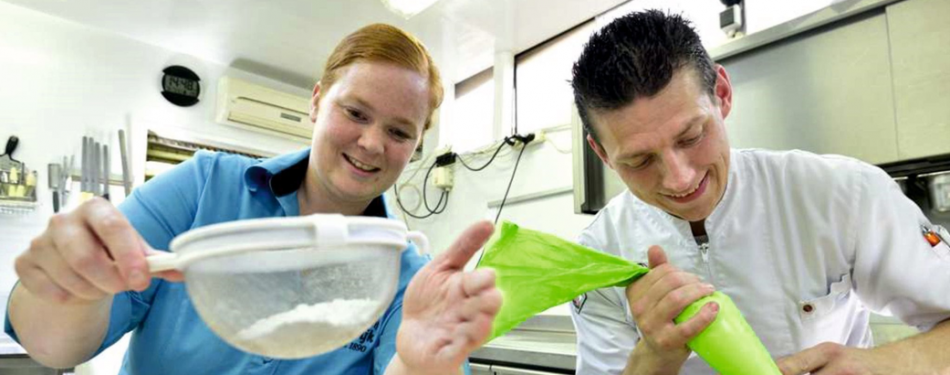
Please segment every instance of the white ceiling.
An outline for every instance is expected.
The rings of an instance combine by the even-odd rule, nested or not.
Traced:
[[[391,23],[418,35],[427,45],[441,66],[447,81],[458,81],[492,65],[494,49],[521,52],[627,0],[443,0],[408,21],[388,11],[379,0],[170,0],[148,1],[56,0],[2,0],[7,2],[94,27],[111,31],[174,51],[191,55],[223,65],[245,70],[302,87],[310,87],[316,80],[331,49],[342,37],[360,27],[373,22]]]

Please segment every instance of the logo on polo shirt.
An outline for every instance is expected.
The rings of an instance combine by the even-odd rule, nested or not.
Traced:
[[[345,347],[346,349],[361,352],[359,353],[364,353],[370,348],[372,348],[374,342],[377,338],[376,332],[380,326],[378,320],[375,324],[366,331],[358,338],[353,341]]]

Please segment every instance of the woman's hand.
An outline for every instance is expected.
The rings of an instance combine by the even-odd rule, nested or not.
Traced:
[[[45,232],[32,241],[29,249],[16,259],[15,268],[22,286],[34,296],[55,304],[87,304],[100,301],[122,291],[131,290],[141,291],[148,287],[151,279],[145,259],[147,254],[154,252],[145,242],[118,209],[105,199],[93,198],[71,212],[53,216]],[[180,272],[167,272],[157,276],[179,281],[181,276]]]
[[[411,281],[404,296],[402,321],[397,337],[397,356],[400,363],[409,374],[457,374],[471,352],[480,347],[490,334],[493,321],[502,303],[502,295],[495,287],[495,276],[493,270],[485,269],[465,273],[462,268],[492,234],[493,226],[487,222],[481,222],[472,226],[461,235],[452,246],[419,271]]]

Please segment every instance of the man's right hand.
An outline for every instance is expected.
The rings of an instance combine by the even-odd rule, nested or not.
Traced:
[[[15,268],[22,286],[33,295],[47,301],[60,304],[87,304],[100,301],[117,293],[128,290],[142,291],[149,286],[151,278],[145,258],[148,253],[157,252],[149,247],[120,211],[105,199],[93,198],[71,212],[53,216],[45,232],[32,241],[29,249],[16,259]],[[181,280],[180,272],[169,272],[157,275],[175,282]]]
[[[665,253],[659,246],[652,246],[648,252],[650,272],[634,283],[628,286],[626,290],[630,310],[643,336],[634,351],[631,363],[641,362],[636,367],[648,364],[656,364],[651,372],[676,374],[691,352],[685,344],[705,329],[716,317],[719,307],[714,303],[706,304],[696,316],[678,325],[674,323],[674,318],[682,312],[686,306],[714,292],[714,286],[702,282],[698,276],[680,270],[668,263]]]

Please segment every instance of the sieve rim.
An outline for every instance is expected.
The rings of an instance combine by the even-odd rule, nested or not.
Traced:
[[[389,219],[370,217],[349,217],[337,214],[316,214],[306,216],[251,219],[214,224],[194,229],[180,235],[171,242],[169,248],[172,253],[177,255],[176,268],[183,270],[195,262],[211,258],[264,250],[311,247],[316,251],[330,251],[338,246],[365,245],[383,245],[400,252],[409,246],[409,234],[405,224]],[[288,230],[299,229],[307,230],[315,229],[318,234],[316,244],[312,237],[303,238],[267,237],[273,239],[249,244],[233,244],[221,245],[197,252],[191,251],[182,252],[182,249],[193,243],[224,235],[257,231],[264,232],[276,229]],[[318,242],[322,231],[329,230],[344,231],[342,243],[322,248]],[[323,225],[329,220],[342,220],[342,225]],[[327,233],[328,238],[336,236],[340,233]],[[372,237],[373,234],[381,234],[377,237]]]

